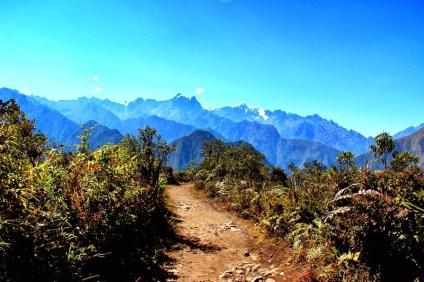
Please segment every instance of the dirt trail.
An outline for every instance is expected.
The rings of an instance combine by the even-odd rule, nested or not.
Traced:
[[[298,272],[287,262],[288,255],[286,250],[271,243],[266,243],[259,232],[248,223],[239,219],[214,205],[206,199],[195,196],[190,192],[191,184],[186,184],[179,186],[169,186],[168,193],[178,219],[178,232],[183,239],[181,243],[169,255],[175,262],[167,267],[169,272],[173,273],[176,278],[167,281],[255,281],[253,282],[265,281],[269,282],[276,281],[297,281]]]

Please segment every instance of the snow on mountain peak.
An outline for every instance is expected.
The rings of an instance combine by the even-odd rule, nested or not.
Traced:
[[[265,120],[266,120],[270,117],[268,117],[263,109],[258,107],[246,104],[242,102],[241,104],[231,106],[232,109],[237,108],[244,109],[244,112],[247,114],[249,112],[253,113],[259,115],[255,117],[255,119],[259,119],[261,117]]]
[[[261,109],[263,108],[258,108],[258,112],[259,116],[260,116],[265,120],[267,120],[269,117],[266,115],[265,110]]]

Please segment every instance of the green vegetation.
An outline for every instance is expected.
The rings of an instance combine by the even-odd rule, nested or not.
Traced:
[[[227,208],[246,218],[253,220],[268,231],[272,236],[282,239],[289,243],[295,251],[292,261],[303,265],[306,269],[301,281],[424,281],[424,170],[417,166],[418,158],[407,152],[395,155],[387,166],[387,158],[394,148],[391,136],[383,133],[372,147],[376,155],[382,156],[381,161],[388,167],[383,171],[374,171],[368,168],[355,166],[354,153],[342,152],[337,158],[338,165],[326,168],[317,161],[305,162],[302,169],[292,164],[288,165],[289,173],[278,167],[271,168],[263,164],[264,156],[246,147],[235,148],[224,144],[219,140],[208,141],[204,143],[203,153],[205,158],[198,168],[190,167],[185,173],[178,172],[178,177],[195,179],[195,187],[206,195],[214,198]]]
[[[93,128],[84,128],[75,152],[65,152],[63,146],[46,146],[46,136],[34,131],[34,121],[29,121],[14,100],[0,102],[0,281],[79,281],[83,280],[108,281],[128,280],[165,281],[168,275],[159,267],[165,258],[162,250],[175,239],[170,220],[170,214],[164,203],[164,189],[167,178],[172,180],[172,169],[163,166],[174,147],[167,144],[153,128],[140,129],[137,136],[128,135],[119,144],[103,146],[91,152],[88,141]],[[371,147],[386,168],[380,171],[354,165],[354,153],[342,152],[337,158],[337,164],[328,168],[316,161],[306,162],[302,168],[290,163],[287,173],[283,168],[266,166],[265,157],[249,146],[230,146],[217,139],[204,142],[202,152],[205,158],[199,166],[192,165],[186,170],[173,174],[178,180],[195,181],[196,188],[244,218],[253,220],[273,236],[289,243],[295,251],[290,261],[301,264],[306,269],[301,281],[424,281],[424,170],[418,166],[418,158],[409,152],[393,153],[394,144],[390,135],[382,132]]]
[[[387,158],[390,153],[395,149],[395,144],[391,135],[390,136],[387,132],[383,132],[375,136],[374,140],[375,144],[370,144],[370,147],[374,154],[374,157],[377,157],[377,155],[380,155],[380,160],[384,165],[385,168],[387,168]]]
[[[93,128],[84,128],[76,153],[65,153],[63,146],[46,147],[46,136],[34,133],[34,121],[29,121],[14,100],[0,102],[0,281],[78,281],[85,280],[106,281],[165,280],[166,273],[160,269],[160,262],[165,258],[162,251],[173,234],[168,211],[164,203],[163,194],[166,177],[161,174],[163,165],[173,148],[164,142],[153,128],[140,129],[138,136],[127,136],[119,145],[106,145],[91,152],[87,140]]]

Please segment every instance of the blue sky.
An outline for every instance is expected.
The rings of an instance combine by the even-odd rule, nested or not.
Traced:
[[[385,130],[393,134],[411,125],[418,125],[424,122],[424,1],[370,1],[319,0],[302,1],[260,0],[170,0],[110,1],[106,0],[45,1],[0,0],[0,87],[7,87],[52,99],[72,99],[82,96],[105,98],[119,102],[130,101],[138,97],[167,100],[182,92],[188,97],[195,96],[204,107],[218,107],[237,104],[241,102],[271,110],[279,109],[304,116],[316,113],[346,128],[355,130],[367,136],[373,136]]]

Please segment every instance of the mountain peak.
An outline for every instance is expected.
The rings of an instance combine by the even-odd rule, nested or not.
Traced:
[[[266,120],[270,117],[268,117],[263,109],[256,106],[249,105],[243,102],[239,104],[231,106],[232,109],[238,109],[242,111],[246,114],[251,113],[255,115],[255,117],[253,118],[257,119],[264,118],[262,119]]]
[[[188,98],[182,93],[178,93],[174,98],[174,99],[183,98]]]
[[[172,100],[176,100],[178,99],[185,100],[189,100],[193,102],[197,102],[197,100],[195,96],[193,96],[190,98],[189,98],[182,93],[178,93]]]
[[[240,103],[235,105],[229,106],[232,108],[239,108],[248,109],[252,109],[256,107],[247,104],[243,102]]]

